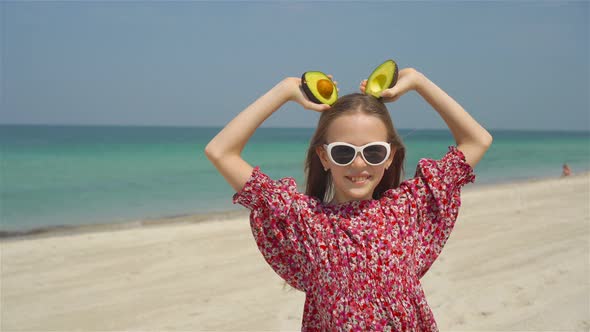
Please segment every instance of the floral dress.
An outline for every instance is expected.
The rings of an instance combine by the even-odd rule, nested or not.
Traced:
[[[306,293],[301,331],[438,331],[433,314],[426,300],[420,281],[441,252],[453,228],[461,202],[460,198],[461,186],[476,179],[473,170],[460,150],[453,145],[440,160],[421,159],[417,167],[415,177],[402,182],[399,187],[385,191],[380,199],[353,201],[331,205],[297,191],[296,181],[289,176],[276,181],[264,174],[257,165],[244,187],[233,196],[233,203],[239,203],[251,210],[250,219],[251,230],[259,249],[272,269],[291,286]]]

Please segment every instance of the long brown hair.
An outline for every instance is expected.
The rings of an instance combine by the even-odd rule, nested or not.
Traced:
[[[316,149],[326,143],[327,130],[330,124],[338,117],[349,114],[360,113],[378,117],[383,122],[387,129],[387,142],[391,143],[395,152],[391,166],[385,171],[381,180],[374,190],[373,195],[373,199],[379,199],[386,190],[398,187],[403,177],[403,165],[405,157],[405,147],[400,137],[395,129],[387,108],[384,103],[372,96],[359,93],[353,93],[339,98],[327,111],[322,112],[315,132],[310,142],[305,163],[306,185],[306,194],[317,198],[321,201],[328,201],[333,193],[333,184],[331,176],[328,171],[325,171],[317,153]]]

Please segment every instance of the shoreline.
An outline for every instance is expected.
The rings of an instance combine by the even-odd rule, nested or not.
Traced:
[[[88,234],[100,232],[111,232],[123,230],[167,226],[176,226],[186,224],[194,224],[212,221],[221,221],[229,219],[249,217],[250,211],[238,205],[236,210],[228,210],[209,212],[194,214],[178,214],[167,216],[131,220],[123,222],[108,222],[95,224],[81,225],[55,225],[38,227],[26,230],[12,231],[4,231],[0,230],[0,243],[15,241],[72,235]],[[514,185],[534,183],[555,180],[565,179],[564,177],[558,176],[537,176],[523,179],[509,180],[497,182],[477,184],[477,177],[476,182],[468,185],[463,189],[462,193],[467,193],[472,191],[487,190],[491,188],[501,188]],[[566,178],[584,177],[590,175],[590,170],[585,170],[573,174]]]

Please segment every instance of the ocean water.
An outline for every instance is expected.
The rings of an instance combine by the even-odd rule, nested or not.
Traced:
[[[0,232],[25,231],[62,225],[78,225],[116,223],[178,215],[211,213],[243,209],[231,202],[233,190],[204,155],[204,147],[222,128],[175,127],[77,126],[24,125],[0,125]],[[492,131],[494,143],[484,158],[475,168],[477,180],[475,185],[542,177],[560,177],[562,164],[567,162],[574,172],[590,171],[590,132],[522,131]],[[308,143],[313,133],[313,128],[259,128],[246,146],[242,156],[253,166],[257,165],[274,179],[292,175],[303,191],[304,180],[303,165]],[[413,176],[419,158],[440,158],[454,142],[449,130],[401,130],[408,151],[405,164],[406,178]]]

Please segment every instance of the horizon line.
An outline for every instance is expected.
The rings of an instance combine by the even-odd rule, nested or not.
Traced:
[[[214,128],[219,129],[225,127],[225,125],[187,125],[185,124],[181,125],[167,124],[169,125],[147,124],[93,124],[83,123],[79,124],[65,123],[0,123],[0,126],[39,126],[80,127],[141,127],[174,128]],[[579,132],[590,133],[590,128],[586,129],[574,129],[552,128],[486,128],[487,130],[498,131],[556,131]],[[315,126],[306,127],[292,126],[261,126],[256,129],[314,129]],[[450,128],[442,127],[406,128],[395,128],[401,130],[437,130],[446,131]]]

